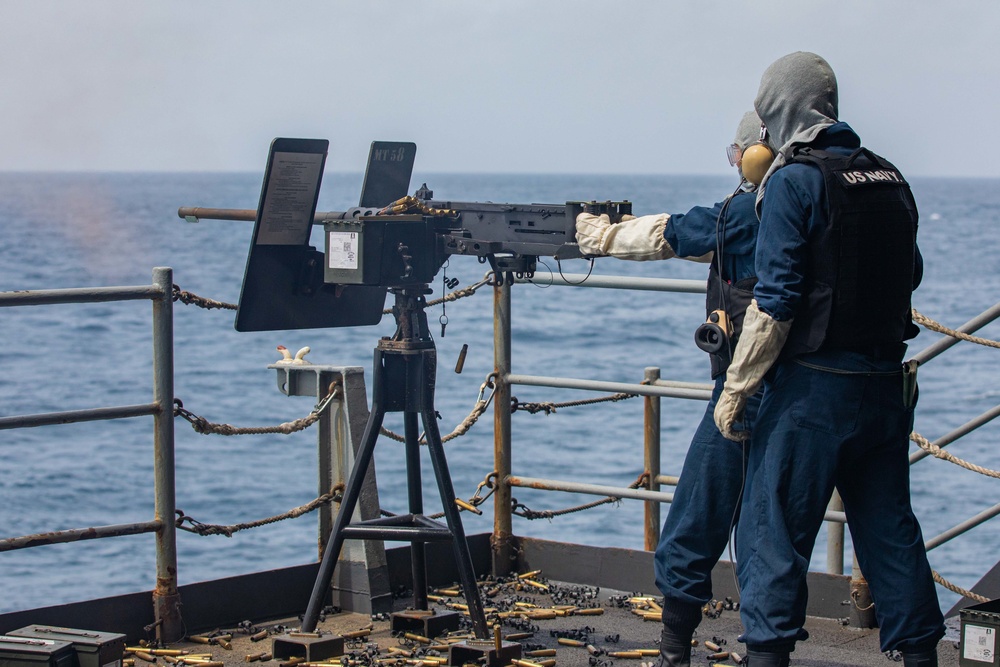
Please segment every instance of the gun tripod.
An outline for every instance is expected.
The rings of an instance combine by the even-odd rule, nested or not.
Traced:
[[[433,403],[436,368],[436,349],[427,325],[425,295],[431,290],[426,286],[390,288],[395,297],[394,315],[398,329],[393,337],[380,339],[374,352],[372,406],[329,542],[325,549],[301,627],[302,632],[314,632],[345,539],[379,539],[411,542],[414,607],[427,610],[425,542],[451,540],[461,583],[476,637],[483,640],[489,636],[483,606],[476,583],[472,562],[444,452]],[[409,515],[349,523],[359,499],[365,474],[372,459],[377,438],[386,412],[404,412],[405,448]],[[424,516],[421,484],[418,415],[422,419],[426,441],[436,478],[447,526]]]

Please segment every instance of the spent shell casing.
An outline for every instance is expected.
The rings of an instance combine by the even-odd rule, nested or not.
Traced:
[[[616,651],[614,652],[608,652],[609,657],[622,658],[639,659],[643,657],[640,651]]]
[[[210,639],[206,636],[194,635],[189,635],[188,640],[195,643],[208,644],[210,643]]]
[[[156,662],[156,657],[148,652],[143,650],[140,650],[132,652],[135,657],[147,662],[154,663]]]
[[[342,633],[341,637],[351,639],[365,637],[371,634],[372,630],[371,628],[366,628],[364,629]]]
[[[640,653],[644,656],[658,656],[660,653],[659,649],[638,649]]]
[[[459,498],[455,498],[454,502],[458,506],[463,509],[478,515],[482,515],[483,511],[471,504]]]
[[[592,608],[576,609],[573,612],[574,615],[583,615],[587,616],[594,615],[601,615],[604,613],[604,609],[600,607],[590,607]]]
[[[517,641],[522,639],[526,639],[534,637],[534,632],[519,632],[517,633],[511,633],[506,635],[505,639],[511,641]]]
[[[431,640],[427,637],[412,633],[404,633],[404,638],[424,644],[430,644]]]
[[[586,643],[582,641],[572,639],[568,638],[560,637],[557,639],[557,643],[562,645],[580,647],[585,647]]]
[[[250,635],[250,641],[255,642],[262,641],[268,637],[268,630],[264,629],[254,634]]]
[[[530,585],[540,589],[544,591],[549,591],[549,587],[545,585],[535,581],[531,579],[521,579],[521,583]]]
[[[534,650],[525,652],[525,655],[529,657],[551,657],[557,655],[556,649],[538,649]]]
[[[540,569],[538,570],[531,571],[524,573],[518,574],[517,577],[518,579],[522,579],[534,577],[541,573],[543,571]]]
[[[717,660],[725,660],[730,658],[730,652],[726,651],[721,651],[719,652],[713,653],[708,656],[708,659]]]
[[[714,652],[720,651],[720,646],[714,642],[706,639],[703,643],[706,648]]]
[[[739,665],[743,663],[743,657],[736,652],[730,652],[730,658],[735,664]]]
[[[510,662],[518,667],[541,667],[540,663],[528,660],[512,659]]]

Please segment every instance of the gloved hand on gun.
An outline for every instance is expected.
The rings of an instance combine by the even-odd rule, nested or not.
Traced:
[[[585,212],[579,214],[576,219],[576,239],[581,252],[586,256],[609,256],[627,260],[640,261],[667,259],[674,257],[675,253],[664,237],[664,231],[670,216],[666,213],[636,217],[628,215],[622,217],[621,222],[613,225],[608,214],[597,215]]]

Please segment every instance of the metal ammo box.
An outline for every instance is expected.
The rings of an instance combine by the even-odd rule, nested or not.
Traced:
[[[969,606],[960,610],[961,628],[961,652],[959,660],[960,667],[999,667],[997,634],[1000,629],[1000,599]]]
[[[32,625],[10,632],[8,636],[52,640],[71,643],[75,651],[75,658],[72,664],[81,667],[121,667],[125,646],[125,635],[123,634],[40,625]]]
[[[32,638],[2,635],[0,639],[0,667],[74,667],[76,663],[76,655],[71,642],[48,639]]]

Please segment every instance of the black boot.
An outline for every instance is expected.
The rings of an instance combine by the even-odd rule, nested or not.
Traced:
[[[680,631],[664,623],[659,644],[659,657],[655,667],[690,667],[691,645],[693,630],[687,631]]]
[[[789,651],[766,652],[748,649],[745,663],[745,667],[789,667]]]
[[[938,659],[936,649],[912,652],[901,651],[904,667],[938,667]]]

